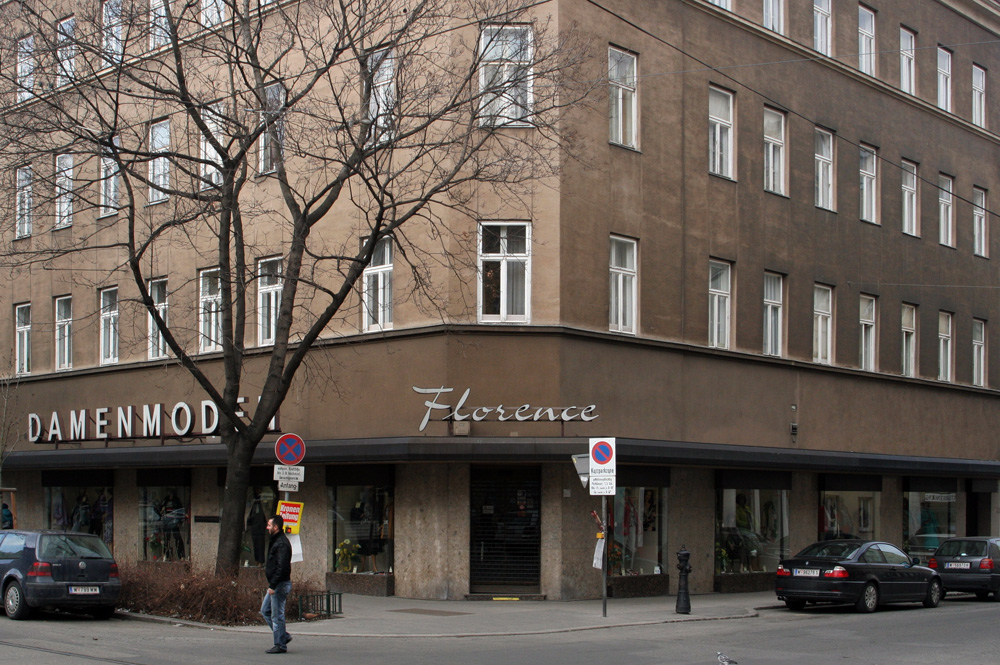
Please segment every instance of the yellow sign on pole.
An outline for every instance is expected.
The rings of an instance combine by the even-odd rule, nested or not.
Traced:
[[[285,532],[289,534],[298,534],[299,530],[301,515],[304,504],[303,502],[294,502],[279,500],[277,508],[277,513],[282,517],[284,522]]]

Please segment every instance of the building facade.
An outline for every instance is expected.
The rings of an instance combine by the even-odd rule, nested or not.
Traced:
[[[600,2],[569,0],[549,9],[560,30],[579,29],[597,51],[588,71],[602,84],[590,101],[564,108],[560,122],[579,139],[556,173],[531,191],[526,218],[492,211],[457,223],[476,245],[463,270],[441,273],[443,302],[434,310],[410,294],[406,263],[390,242],[377,253],[345,314],[317,342],[254,460],[242,562],[262,563],[262,521],[281,496],[272,475],[276,432],[295,432],[306,440],[305,477],[294,499],[302,502],[300,579],[345,589],[449,600],[496,592],[568,599],[600,596],[600,576],[592,567],[596,500],[581,487],[569,456],[587,451],[591,436],[617,439],[617,494],[609,503],[609,556],[613,594],[663,593],[676,588],[675,552],[691,550],[691,591],[767,589],[778,560],[819,538],[849,535],[888,540],[923,558],[943,537],[1000,532],[1000,441],[998,437],[1000,304],[996,297],[1000,241],[990,193],[1000,191],[1000,111],[995,103],[1000,5],[989,0],[813,0],[687,0]],[[18,525],[89,530],[104,536],[120,560],[214,566],[226,453],[214,432],[220,415],[200,387],[147,330],[149,316],[110,259],[98,266],[23,266],[3,288],[21,439],[3,464],[3,485],[17,488]],[[200,330],[205,303],[215,292],[211,265],[192,252],[163,262],[161,300],[171,324]],[[263,261],[255,284],[258,343],[246,352],[245,410],[253,412],[267,367],[273,271]],[[33,163],[8,175],[20,203],[3,230],[8,243],[32,241],[24,210],[57,232],[66,207],[31,209]],[[212,371],[216,348],[209,346],[201,360]],[[281,258],[281,241],[262,256]]]

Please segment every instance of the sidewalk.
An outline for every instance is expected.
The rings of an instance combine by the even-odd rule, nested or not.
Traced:
[[[771,592],[737,594],[707,594],[691,596],[692,613],[685,615],[675,613],[676,596],[666,596],[647,598],[607,599],[607,617],[602,617],[602,600],[568,601],[438,601],[352,595],[343,595],[343,613],[336,618],[289,623],[289,633],[300,636],[416,638],[529,635],[694,621],[741,619],[758,616],[758,609],[783,606]],[[270,633],[265,625],[242,627],[221,627],[187,621],[118,612],[117,616],[239,632]]]

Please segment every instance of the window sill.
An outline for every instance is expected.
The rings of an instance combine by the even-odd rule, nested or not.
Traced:
[[[65,224],[67,225],[54,226],[52,229],[53,233],[54,232],[72,229],[72,224]]]
[[[954,245],[953,245],[945,243],[942,243],[938,242],[940,247],[952,250],[956,250],[958,248]]]
[[[762,190],[767,194],[773,195],[780,198],[787,200],[791,200],[789,195],[782,192],[766,189]]]
[[[818,210],[835,214],[838,214],[836,209],[829,208],[819,205],[815,205],[815,208]]]
[[[913,238],[918,240],[922,237],[919,234],[915,233],[910,233],[906,231],[902,231],[903,235],[907,237]]]
[[[984,259],[985,260],[989,260],[989,256],[982,254],[974,253],[974,258]]]
[[[735,183],[738,181],[736,179],[730,176],[713,172],[709,172],[709,176],[725,181]]]
[[[164,204],[169,201],[169,197],[165,197],[165,198],[147,202],[146,207],[148,208]]]
[[[642,152],[638,147],[620,143],[613,141],[609,141],[609,145],[612,146],[623,149],[627,151],[632,152],[637,154],[641,154]]]
[[[866,224],[873,226],[881,226],[881,223],[879,221],[875,221],[863,219],[859,219],[860,222]]]

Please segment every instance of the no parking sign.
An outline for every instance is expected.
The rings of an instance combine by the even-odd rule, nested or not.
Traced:
[[[590,438],[590,447],[589,492],[591,496],[611,496],[616,494],[616,441],[614,437],[608,438]]]

